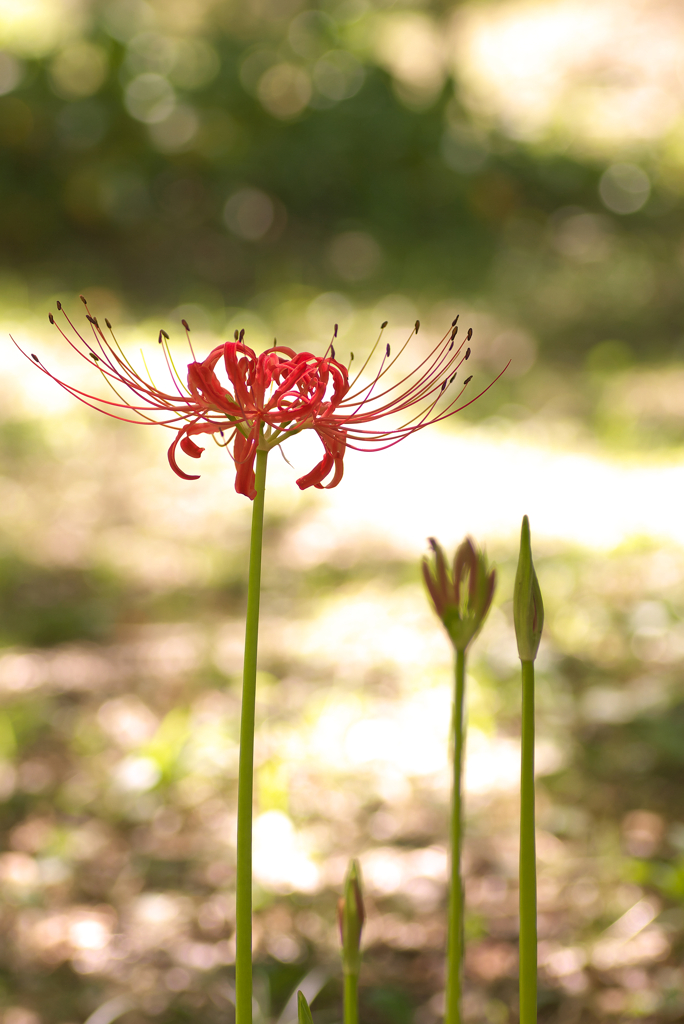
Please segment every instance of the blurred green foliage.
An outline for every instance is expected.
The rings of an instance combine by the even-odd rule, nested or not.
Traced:
[[[6,52],[0,56],[0,200],[4,209],[0,232],[1,294],[9,307],[70,291],[99,288],[112,317],[122,302],[137,314],[190,302],[210,310],[241,305],[273,313],[290,293],[342,291],[363,305],[397,291],[412,297],[422,312],[444,299],[484,307],[504,324],[531,332],[547,358],[567,364],[608,339],[618,339],[627,356],[648,359],[681,353],[683,304],[679,253],[684,214],[677,164],[660,173],[661,152],[651,144],[627,155],[646,166],[653,182],[649,202],[627,215],[606,209],[598,185],[611,160],[551,141],[522,142],[464,102],[457,63],[446,62],[425,87],[426,68],[404,68],[411,45],[392,53],[390,43],[402,18],[418,18],[414,31],[429,29],[451,45],[455,4],[424,3],[419,13],[351,0],[325,0],[307,7],[302,0],[265,0],[252,4],[89,0],[72,18],[40,5],[5,25]]]

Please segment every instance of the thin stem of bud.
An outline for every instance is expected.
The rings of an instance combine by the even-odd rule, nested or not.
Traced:
[[[343,1020],[344,1024],[358,1024],[359,1019],[358,1010],[358,973],[345,971],[344,974],[344,988],[343,995],[344,1007]]]
[[[520,810],[519,897],[519,976],[520,1024],[536,1024],[537,1018],[537,891],[536,868],[534,755],[535,734],[534,695],[534,661],[521,661],[522,669],[522,725]]]
[[[464,946],[464,891],[461,873],[461,860],[463,827],[462,782],[464,737],[465,650],[456,650],[454,695],[452,716],[453,770],[450,833],[451,857],[449,906],[445,1024],[461,1024],[461,1001]]]

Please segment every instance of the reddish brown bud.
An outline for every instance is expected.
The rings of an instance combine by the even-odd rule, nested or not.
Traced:
[[[441,619],[456,650],[464,651],[482,626],[490,607],[495,587],[496,575],[494,570],[489,568],[486,554],[475,547],[471,539],[467,537],[456,551],[452,569],[448,568],[443,548],[431,537],[429,543],[433,553],[433,559],[423,558],[422,568],[426,586],[437,615]]]

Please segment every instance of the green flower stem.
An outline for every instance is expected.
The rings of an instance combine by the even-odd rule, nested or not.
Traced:
[[[456,650],[454,701],[452,715],[453,758],[453,773],[450,833],[451,857],[451,869],[448,923],[448,941],[445,1024],[461,1024],[461,998],[464,943],[464,892],[461,874],[462,826],[462,778],[464,741],[465,650]]]
[[[534,709],[534,661],[522,660],[522,730],[519,880],[519,974],[520,1024],[536,1024],[537,1018],[537,894],[536,871],[534,754],[535,732]]]
[[[265,485],[268,451],[258,450],[256,457],[256,495],[253,501],[247,603],[240,738],[238,789],[236,907],[236,1024],[252,1024],[252,849],[253,781],[256,681]]]
[[[343,1024],[358,1024],[358,974],[354,972],[344,971],[344,982],[343,1003],[344,1007],[343,1018]]]

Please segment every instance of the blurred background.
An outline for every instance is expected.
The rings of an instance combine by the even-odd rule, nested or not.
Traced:
[[[420,347],[442,336],[456,314],[474,332],[472,366],[478,391],[511,359],[503,380],[467,411],[385,453],[347,456],[345,479],[334,492],[299,492],[293,480],[318,457],[307,445],[270,456],[257,747],[256,986],[259,1020],[291,1024],[298,984],[313,1001],[315,1024],[336,1024],[342,1012],[335,907],[349,856],[361,857],[369,903],[361,1015],[366,1024],[434,1024],[442,1012],[451,651],[424,598],[418,564],[429,534],[451,547],[470,531],[500,566],[496,605],[471,659],[468,779],[466,1020],[499,1024],[516,1019],[518,672],[510,602],[521,515],[528,512],[548,620],[539,665],[540,1018],[553,1023],[684,1019],[684,693],[684,458],[684,8],[667,0],[404,0],[0,0],[0,691],[0,1002],[3,1024],[133,1024],[232,1020],[235,794],[249,502],[234,493],[232,465],[218,449],[204,453],[199,482],[179,481],[166,464],[167,437],[104,418],[78,404],[16,352],[9,335],[61,377],[97,392],[99,385],[46,320],[59,298],[80,327],[82,293],[130,351],[153,359],[158,329],[167,329],[180,367],[188,355],[179,319],[187,318],[198,354],[243,328],[255,349],[277,340],[322,353],[337,322],[339,358],[368,353],[384,320],[393,346],[421,319]]]

